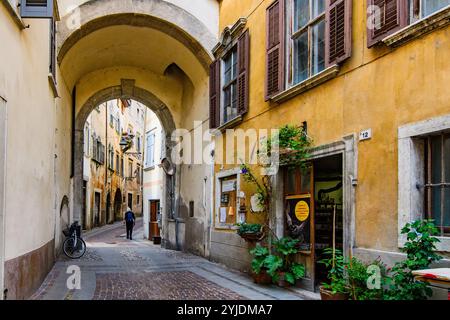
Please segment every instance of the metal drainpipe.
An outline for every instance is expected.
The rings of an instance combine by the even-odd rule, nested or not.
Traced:
[[[142,135],[141,146],[142,144],[141,153],[142,151],[141,173],[141,187],[142,193],[141,191],[142,203],[142,216],[144,223],[146,223],[148,227],[147,239],[150,240],[150,217],[148,217],[148,221],[147,222],[145,221],[144,202],[148,203],[147,199],[145,198],[144,181],[144,172],[146,168],[145,163],[146,165],[145,161],[147,142],[147,111],[149,107],[146,105],[144,105],[144,131]],[[145,236],[145,224],[144,226],[144,238]],[[147,210],[148,212],[151,210]]]
[[[176,174],[178,174],[177,170],[174,175],[172,175],[170,179],[171,179],[171,204],[172,216],[174,217],[175,221],[175,230],[176,246],[176,250],[180,252],[179,239],[179,217],[175,213],[179,211],[175,210],[176,206],[176,196],[175,198],[176,191],[175,193],[176,184],[175,179],[176,181]]]
[[[106,102],[105,105],[105,110],[106,108],[105,115],[105,149],[106,153],[105,162],[105,183],[104,187],[105,193],[104,191],[105,203],[105,225],[108,224],[108,211],[107,213],[108,207],[108,202],[107,204],[108,199],[107,194],[110,190],[110,186],[108,186],[108,181],[109,169],[108,164],[109,166],[109,157],[108,134],[108,102]],[[108,192],[107,191],[108,188]]]
[[[179,244],[179,239],[178,235],[179,223],[178,217],[176,218],[175,219],[175,228],[176,244],[176,250],[179,251],[180,251]]]
[[[0,203],[1,207],[0,208],[0,259],[0,300],[7,300],[7,296],[8,290],[5,286],[5,269],[4,271],[5,263],[6,239],[5,235],[6,229],[6,186],[7,174],[6,170],[7,156],[7,140],[8,136],[7,127],[8,124],[7,119],[7,100],[0,95],[0,100],[4,101],[4,106],[2,106],[3,110],[0,110],[0,119],[3,123],[2,131],[0,138],[4,141],[0,143],[0,152],[3,153],[4,160],[0,169],[0,183],[2,183],[2,193],[0,193],[0,197],[2,197]]]

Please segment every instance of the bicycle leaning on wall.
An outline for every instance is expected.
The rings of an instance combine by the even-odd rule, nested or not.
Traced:
[[[81,227],[77,220],[70,226],[63,230],[63,234],[67,237],[63,244],[63,251],[66,256],[72,259],[79,259],[85,254],[86,250],[86,244],[81,237]]]

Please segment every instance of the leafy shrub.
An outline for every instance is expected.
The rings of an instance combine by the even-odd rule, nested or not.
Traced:
[[[348,286],[350,294],[350,298],[354,300],[384,300],[384,287],[389,283],[389,279],[387,276],[387,266],[380,261],[382,260],[376,260],[369,263],[365,263],[354,257],[345,265],[346,275],[348,282]],[[379,272],[379,287],[371,288],[368,287],[369,279],[373,274],[368,269],[374,265]]]
[[[356,300],[421,300],[426,299],[432,295],[432,291],[425,282],[416,281],[412,271],[416,270],[427,269],[432,263],[442,259],[439,255],[435,253],[436,245],[439,241],[436,237],[439,233],[432,220],[419,220],[408,224],[402,229],[401,233],[407,236],[407,241],[402,251],[407,254],[406,260],[396,263],[391,270],[391,276],[388,275],[388,268],[379,259],[367,264],[353,257],[350,261],[346,262],[340,250],[336,250],[334,260],[333,257],[333,251],[330,247],[324,250],[324,255],[327,257],[317,262],[324,264],[329,270],[328,275],[329,283],[324,283],[322,287],[335,293],[350,293],[350,298]],[[368,280],[371,275],[368,269],[371,266],[376,266],[380,273],[380,288],[368,289]]]
[[[251,263],[252,271],[257,274],[259,274],[260,273],[262,269],[266,268],[266,260],[269,255],[269,249],[258,244],[255,248],[250,251],[250,253],[253,257],[253,259]]]
[[[333,248],[326,248],[323,252],[324,258],[317,263],[324,264],[328,271],[327,278],[329,279],[329,283],[322,283],[323,288],[329,290],[334,294],[339,293],[349,293],[349,288],[347,282],[344,276],[345,262],[343,254],[341,250],[336,249],[333,256]]]
[[[279,159],[284,163],[288,163],[292,165],[298,165],[304,168],[307,164],[305,162],[309,157],[309,151],[312,144],[312,140],[308,137],[302,126],[290,125],[285,125],[279,129],[278,146],[280,150],[292,151],[291,153],[283,154],[279,156],[283,159]],[[271,138],[267,140],[267,150],[271,153],[272,143]]]
[[[386,294],[386,298],[390,300],[422,300],[426,299],[432,295],[432,291],[426,283],[415,280],[412,271],[430,268],[430,264],[434,262],[439,261],[442,257],[435,253],[436,247],[436,243],[440,241],[435,236],[440,235],[432,220],[419,220],[408,224],[402,229],[401,233],[407,236],[407,240],[402,251],[407,254],[406,260],[396,263],[392,269],[393,274],[390,287]]]
[[[274,282],[278,281],[280,273],[284,273],[284,277],[287,282],[291,284],[295,284],[296,280],[300,279],[305,276],[305,269],[304,265],[292,261],[292,257],[298,252],[297,245],[300,241],[289,237],[285,237],[275,241],[273,243],[274,248],[278,255],[272,255],[268,256],[266,260],[266,264],[268,268],[268,272],[272,277]]]

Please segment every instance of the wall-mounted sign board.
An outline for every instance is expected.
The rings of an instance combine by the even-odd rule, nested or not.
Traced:
[[[236,180],[224,180],[222,183],[222,192],[231,192],[236,190]]]
[[[301,196],[292,196],[286,198],[286,211],[287,232],[289,236],[300,241],[300,251],[310,251],[312,246],[311,225],[311,195],[303,195]]]

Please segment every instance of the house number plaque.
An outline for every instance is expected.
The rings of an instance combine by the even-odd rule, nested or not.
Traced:
[[[361,131],[359,137],[359,141],[363,141],[368,140],[372,138],[372,129],[369,129]]]

